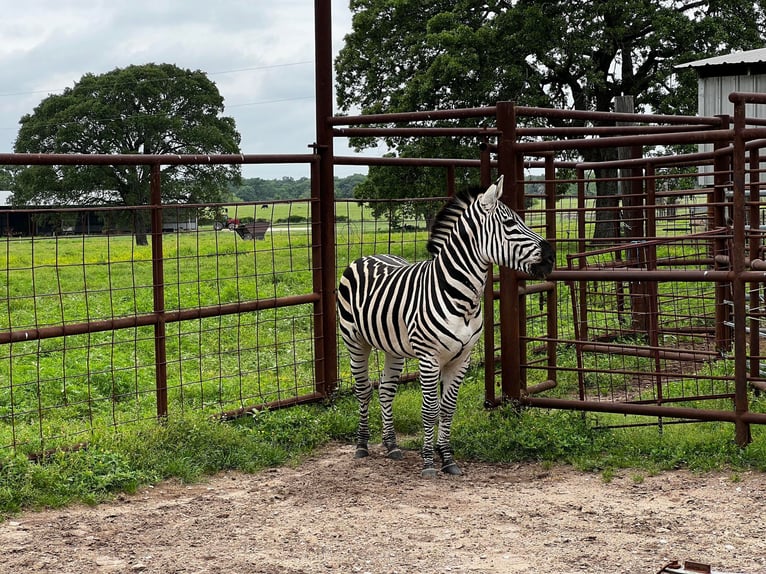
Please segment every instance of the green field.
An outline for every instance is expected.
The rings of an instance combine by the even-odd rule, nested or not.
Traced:
[[[106,428],[156,417],[155,329],[148,325],[52,337],[0,345],[0,449],[13,446],[23,451],[39,451],[87,438],[93,428]],[[218,413],[314,392],[314,307],[308,303],[284,307],[167,322],[165,343],[169,411],[173,416],[188,411]],[[4,242],[0,251],[0,331],[18,332],[146,316],[156,308],[151,246],[136,246],[132,235],[14,238]],[[308,212],[308,201],[259,208],[274,224],[263,241],[243,240],[237,233],[204,226],[196,233],[167,233],[163,235],[163,304],[166,312],[210,308],[243,302],[312,294],[312,226],[283,221]],[[396,253],[412,259],[425,257],[425,232],[393,231],[371,218],[356,202],[339,204],[357,221],[339,223],[337,256],[339,273],[349,261],[364,254],[382,251]]]

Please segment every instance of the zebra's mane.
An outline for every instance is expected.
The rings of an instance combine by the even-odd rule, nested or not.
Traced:
[[[460,191],[449,200],[436,215],[432,223],[430,237],[427,244],[427,250],[433,256],[437,255],[442,248],[448,241],[451,233],[457,221],[463,214],[469,206],[475,202],[479,195],[486,190],[480,187],[473,187]]]

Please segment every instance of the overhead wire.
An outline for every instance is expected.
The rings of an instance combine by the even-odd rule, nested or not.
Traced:
[[[258,71],[283,68],[310,64],[314,64],[313,59],[293,62],[249,67],[205,73],[208,76],[213,76],[238,73],[252,71]],[[224,105],[225,109],[249,106],[264,105],[311,99],[315,96],[310,95],[267,100],[237,103]],[[0,93],[0,97],[6,97],[30,95],[40,93],[47,93],[54,96],[56,92],[62,92],[67,88],[59,88],[54,90],[34,90],[23,92],[16,92]],[[95,118],[94,121],[100,122],[123,121],[127,117],[116,117],[112,118]],[[162,81],[166,81],[168,78],[157,78],[156,80],[150,79],[142,80],[145,82]],[[0,130],[17,130],[18,126],[11,127],[0,127]],[[141,114],[150,117],[154,114]]]

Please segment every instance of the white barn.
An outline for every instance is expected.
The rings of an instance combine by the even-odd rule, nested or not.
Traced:
[[[766,93],[766,48],[737,52],[676,65],[676,69],[692,68],[698,73],[698,115],[703,116],[734,115],[734,104],[728,100],[731,92],[747,92]],[[766,105],[746,104],[746,117],[753,118],[766,119]],[[699,149],[703,152],[712,151],[713,144],[700,144]],[[704,177],[701,182],[705,185],[712,185],[712,177]],[[705,166],[700,171],[707,172],[712,171],[712,166]]]
[[[733,105],[727,97],[733,92],[755,92],[766,93],[766,47],[755,50],[736,52],[730,54],[699,60],[677,65],[675,69],[694,68],[698,75],[698,115],[703,116],[714,116],[724,114],[733,115]],[[747,117],[766,118],[766,105],[747,105],[746,110]]]

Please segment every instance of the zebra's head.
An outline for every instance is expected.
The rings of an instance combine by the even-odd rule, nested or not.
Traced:
[[[552,271],[555,259],[554,251],[549,242],[528,227],[518,215],[500,200],[503,192],[503,175],[484,192],[478,196],[475,206],[479,221],[479,249],[485,252],[485,256],[492,262],[525,272],[537,279],[545,278]]]

